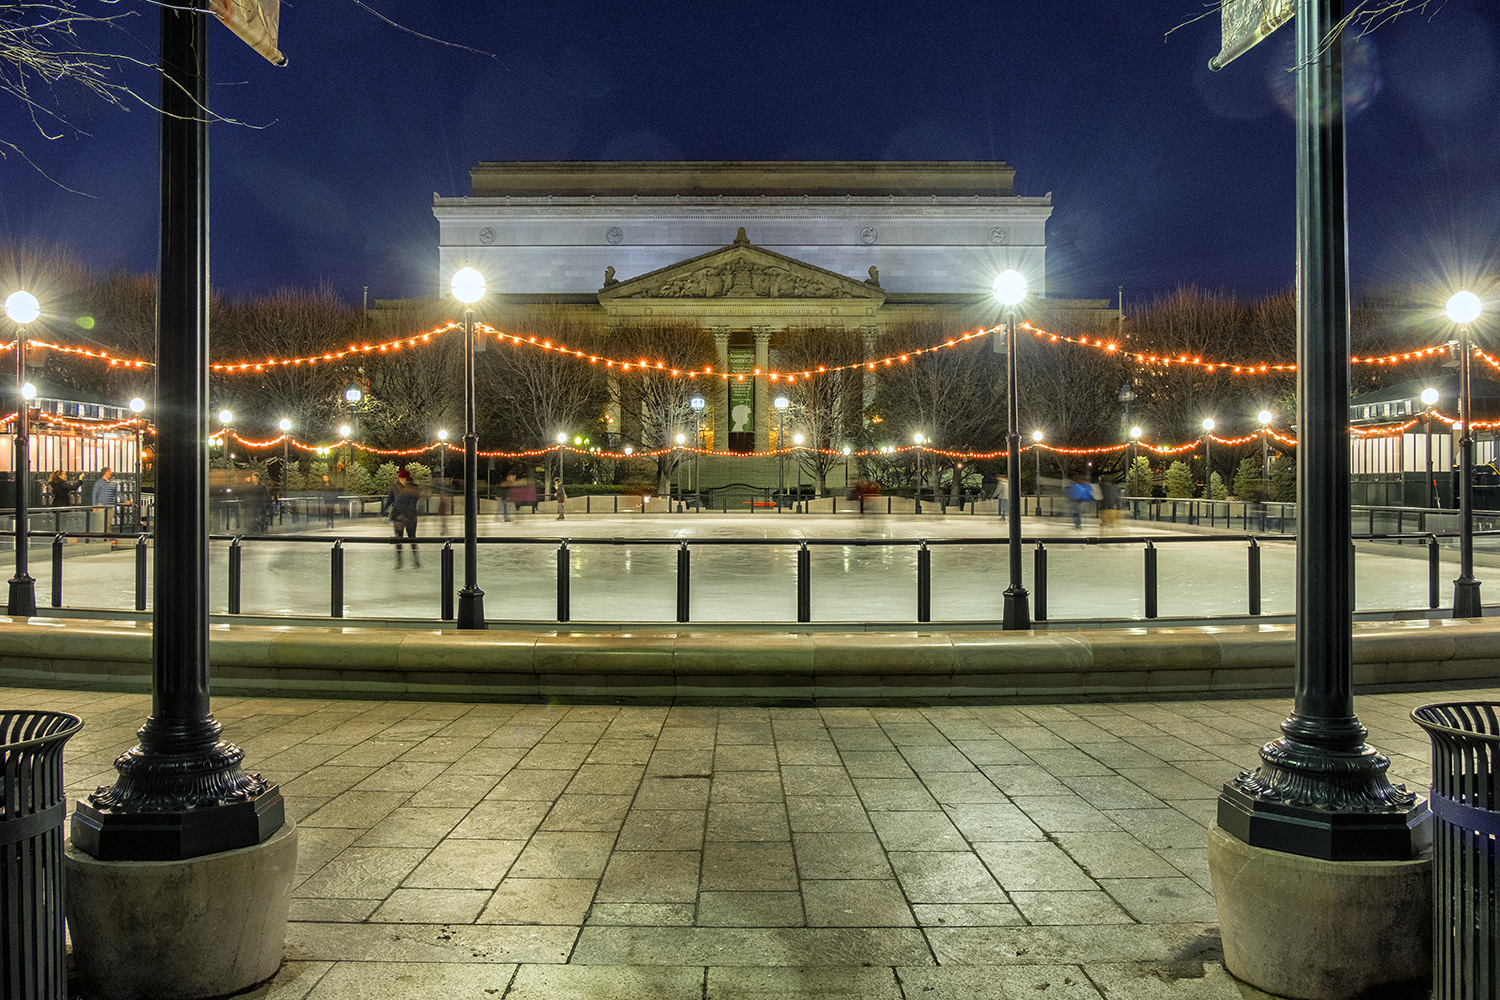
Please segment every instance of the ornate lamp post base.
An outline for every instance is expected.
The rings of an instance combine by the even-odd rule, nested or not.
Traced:
[[[1029,595],[1026,589],[1019,587],[1013,587],[1004,591],[1003,616],[1003,629],[1007,631],[1016,630],[1031,630],[1031,623],[1029,608]]]
[[[1251,846],[1330,861],[1380,861],[1415,857],[1429,846],[1433,832],[1427,802],[1387,779],[1388,759],[1361,741],[1351,750],[1334,749],[1284,737],[1261,748],[1262,766],[1226,783],[1218,800],[1217,823],[1222,830]]]
[[[484,592],[476,587],[472,588],[465,587],[458,592],[457,627],[461,629],[487,629],[483,602]]]
[[[284,802],[277,785],[240,769],[243,751],[234,745],[220,742],[204,752],[163,753],[138,746],[116,760],[117,781],[78,801],[70,824],[73,847],[99,860],[164,861],[181,860],[259,845],[281,828],[285,820]]]
[[[1462,577],[1454,581],[1454,618],[1478,618],[1483,616],[1480,592],[1482,583],[1475,579]]]
[[[9,582],[7,613],[10,617],[28,617],[35,616],[37,611],[35,592],[35,580],[29,575],[18,575],[11,578]]]

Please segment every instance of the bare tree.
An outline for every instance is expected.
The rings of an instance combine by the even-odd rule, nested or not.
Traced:
[[[519,450],[551,447],[558,432],[572,437],[591,433],[603,420],[605,397],[603,363],[589,360],[599,354],[600,337],[595,324],[555,306],[534,306],[506,311],[496,318],[503,332],[524,331],[523,343],[489,341],[477,377],[483,424],[493,431],[493,439]]]
[[[701,383],[680,374],[712,365],[716,356],[713,338],[706,328],[690,322],[635,323],[612,332],[608,340],[610,353],[623,360],[635,359],[629,371],[612,370],[606,384],[610,400],[620,408],[622,441],[636,444],[643,452],[660,451],[655,461],[658,493],[667,494],[681,452],[674,448],[676,433],[691,426],[689,400]]]
[[[827,473],[843,460],[842,447],[855,445],[860,438],[863,410],[863,377],[857,366],[838,371],[819,370],[855,366],[864,359],[862,337],[857,331],[839,328],[795,328],[785,331],[773,344],[778,369],[799,378],[790,394],[794,407],[792,418],[807,438],[807,447],[798,458],[815,482],[817,496],[827,493]]]

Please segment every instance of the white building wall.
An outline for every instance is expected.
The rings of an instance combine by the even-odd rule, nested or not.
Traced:
[[[440,294],[445,294],[453,272],[467,263],[482,271],[494,291],[528,294],[596,292],[610,266],[621,281],[731,244],[741,226],[752,244],[861,280],[876,266],[883,289],[893,292],[976,294],[986,292],[998,272],[1012,266],[1026,273],[1034,294],[1045,294],[1045,224],[1051,213],[1050,198],[992,197],[915,197],[863,198],[819,197],[605,198],[445,198],[434,195],[434,213],[440,225]]]

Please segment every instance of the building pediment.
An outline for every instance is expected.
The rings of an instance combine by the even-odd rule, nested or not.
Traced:
[[[742,227],[733,244],[629,279],[615,280],[612,267],[607,273],[605,286],[598,292],[601,304],[626,300],[668,300],[701,299],[734,300],[776,299],[857,299],[876,306],[885,301],[874,267],[868,279],[861,281],[751,244]]]

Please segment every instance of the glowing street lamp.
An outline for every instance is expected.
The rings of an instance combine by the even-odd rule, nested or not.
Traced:
[[[14,447],[16,476],[15,489],[15,575],[10,579],[7,612],[11,617],[28,617],[36,615],[35,582],[29,573],[28,557],[29,535],[29,407],[35,392],[34,387],[25,381],[25,360],[27,337],[24,327],[40,317],[40,305],[35,296],[21,289],[9,295],[5,302],[5,313],[15,325],[17,410]]]
[[[778,493],[777,508],[779,511],[785,495],[785,485],[784,464],[785,460],[784,433],[784,414],[789,405],[789,399],[784,395],[779,395],[774,399],[773,404],[778,413],[778,434],[777,441],[778,463]]]
[[[1030,630],[1029,595],[1022,584],[1021,519],[1020,474],[1018,461],[1020,446],[1017,376],[1017,334],[1015,309],[1027,296],[1028,282],[1024,275],[1014,269],[1007,269],[994,279],[993,294],[998,303],[1005,307],[1008,315],[1007,353],[1007,463],[1009,535],[1008,547],[1010,586],[1005,592],[1003,626],[1007,630]]]
[[[1474,442],[1471,428],[1470,341],[1470,324],[1481,314],[1482,308],[1478,295],[1465,290],[1456,293],[1449,299],[1445,311],[1449,320],[1458,325],[1460,352],[1460,508],[1461,524],[1460,547],[1460,575],[1455,581],[1454,608],[1454,618],[1481,618],[1480,582],[1473,578],[1473,520],[1472,487]]]
[[[701,496],[701,478],[700,455],[702,449],[701,428],[701,414],[706,405],[706,399],[700,394],[695,394],[690,398],[689,403],[695,418],[693,468],[692,479],[695,489],[695,501],[696,509],[701,513],[702,509]]]
[[[438,452],[440,460],[440,479],[446,481],[445,468],[445,462],[449,432],[445,429],[438,429],[437,434],[440,443],[438,448]]]
[[[225,459],[229,461],[232,469],[232,454],[230,450],[230,439],[233,432],[232,425],[234,417],[232,411],[222,408],[218,415],[218,419],[221,424],[221,442]]]
[[[1262,409],[1258,415],[1258,419],[1261,424],[1262,454],[1262,480],[1268,480],[1269,476],[1268,465],[1268,449],[1269,427],[1274,415],[1268,410]]]
[[[466,266],[453,273],[450,286],[454,298],[465,304],[464,377],[464,403],[465,417],[464,450],[465,501],[464,512],[465,560],[465,586],[459,592],[457,627],[461,629],[486,629],[482,592],[477,583],[477,442],[473,312],[472,306],[487,293],[485,278],[474,267]]]
[[[1142,428],[1139,426],[1132,426],[1129,431],[1130,439],[1130,463],[1129,470],[1134,471],[1137,454],[1137,448],[1139,440],[1142,435]]]
[[[802,474],[801,455],[799,454],[796,462],[798,491],[797,496],[798,510],[801,511],[802,495]],[[800,452],[804,441],[804,436],[800,433],[796,433],[793,439],[795,446]]]
[[[1044,438],[1043,431],[1039,429],[1034,431],[1032,436],[1034,443],[1033,449],[1035,460],[1035,482],[1037,491],[1035,513],[1039,518],[1042,514],[1041,503],[1041,489],[1040,466],[1041,443]]]
[[[1438,507],[1433,468],[1432,441],[1432,431],[1433,409],[1439,398],[1439,393],[1437,389],[1429,387],[1422,391],[1420,398],[1426,408],[1424,421],[1426,425],[1426,447],[1425,460],[1428,505],[1429,509]]]
[[[678,453],[677,464],[678,482],[677,486],[678,500],[677,506],[679,514],[684,511],[683,499],[683,447],[686,441],[686,436],[680,432],[674,435]]]
[[[1205,451],[1205,499],[1212,500],[1211,485],[1212,470],[1211,463],[1211,455],[1212,431],[1216,425],[1214,419],[1210,417],[1201,421],[1204,432],[1203,438]]]

